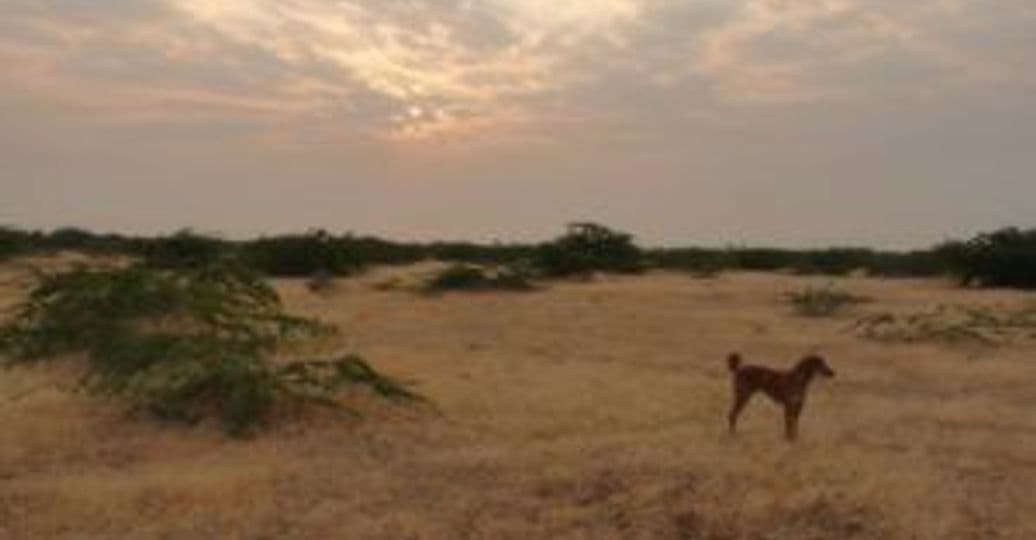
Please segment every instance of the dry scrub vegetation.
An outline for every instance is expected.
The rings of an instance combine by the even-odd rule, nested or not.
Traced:
[[[383,269],[339,282],[334,291],[316,296],[302,280],[275,283],[290,311],[338,325],[344,344],[435,401],[436,409],[394,406],[358,393],[347,397],[358,418],[323,409],[245,442],[229,439],[213,426],[166,426],[128,415],[122,407],[73,391],[78,371],[75,361],[0,371],[0,539],[462,539],[469,538],[796,539],[1036,539],[1036,347],[1024,341],[964,350],[952,344],[869,340],[852,330],[855,318],[876,314],[919,312],[941,304],[1021,310],[1036,297],[1018,292],[961,290],[935,280],[838,279],[839,288],[874,300],[835,317],[803,318],[790,313],[784,294],[814,284],[809,278],[762,274],[725,274],[713,280],[664,273],[602,278],[586,283],[560,282],[532,294],[482,293],[429,297],[383,283],[420,283],[434,268]],[[736,439],[724,433],[730,388],[724,358],[735,347],[750,361],[785,367],[809,350],[823,351],[839,376],[815,385],[803,418],[799,444],[782,442],[779,408],[758,402],[747,408]],[[10,306],[22,293],[8,265],[0,273],[0,307]]]

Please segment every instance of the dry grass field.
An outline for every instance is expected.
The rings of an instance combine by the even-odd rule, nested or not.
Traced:
[[[385,405],[353,395],[363,419],[325,411],[277,426],[253,441],[229,440],[214,426],[164,426],[129,416],[116,405],[74,392],[76,361],[0,372],[0,538],[5,540],[224,539],[760,539],[1036,539],[1036,347],[1022,344],[982,349],[931,343],[896,345],[863,340],[848,329],[857,316],[877,310],[912,310],[943,303],[1013,306],[1036,300],[1018,292],[961,290],[935,280],[837,279],[840,288],[875,299],[832,318],[795,317],[782,295],[826,279],[763,274],[726,274],[710,280],[664,273],[553,284],[540,292],[452,294],[428,298],[401,287],[428,267],[373,270],[325,296],[313,295],[298,281],[277,284],[291,310],[332,321],[343,329],[343,344],[388,373],[409,381],[437,407]],[[839,375],[813,384],[797,445],[782,441],[780,409],[760,396],[749,404],[736,437],[727,436],[724,418],[730,397],[725,355],[736,348],[750,361],[785,367],[807,352],[820,351]],[[19,296],[3,270],[3,303],[8,305]]]

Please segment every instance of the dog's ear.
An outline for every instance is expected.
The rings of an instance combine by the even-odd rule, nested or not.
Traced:
[[[740,353],[734,352],[728,356],[727,361],[730,371],[737,371],[741,364],[742,360]]]

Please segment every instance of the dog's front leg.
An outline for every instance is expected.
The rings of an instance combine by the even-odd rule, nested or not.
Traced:
[[[785,411],[785,432],[786,438],[789,442],[793,442],[797,439],[798,423],[802,408],[802,402],[793,402],[786,405],[784,409]]]

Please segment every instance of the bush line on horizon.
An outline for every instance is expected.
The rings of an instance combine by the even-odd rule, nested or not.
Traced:
[[[554,241],[537,244],[481,244],[469,242],[396,242],[374,237],[345,234],[335,235],[322,230],[233,241],[185,230],[152,238],[93,233],[77,228],[62,228],[49,233],[0,227],[0,258],[73,249],[89,253],[142,257],[155,267],[176,268],[198,266],[223,258],[236,258],[257,271],[275,277],[308,277],[322,271],[335,276],[351,275],[373,265],[407,264],[427,260],[498,266],[531,261],[544,277],[572,276],[589,271],[633,272],[654,268],[684,271],[697,275],[712,275],[725,270],[784,271],[814,275],[846,275],[859,270],[873,276],[904,277],[954,276],[964,285],[1036,288],[1036,229],[1007,228],[985,233],[968,240],[951,240],[921,251],[897,252],[861,248],[793,249],[741,247],[713,248],[690,247],[645,249],[635,245],[629,235],[592,223],[576,223]],[[588,256],[584,249],[604,246]]]

